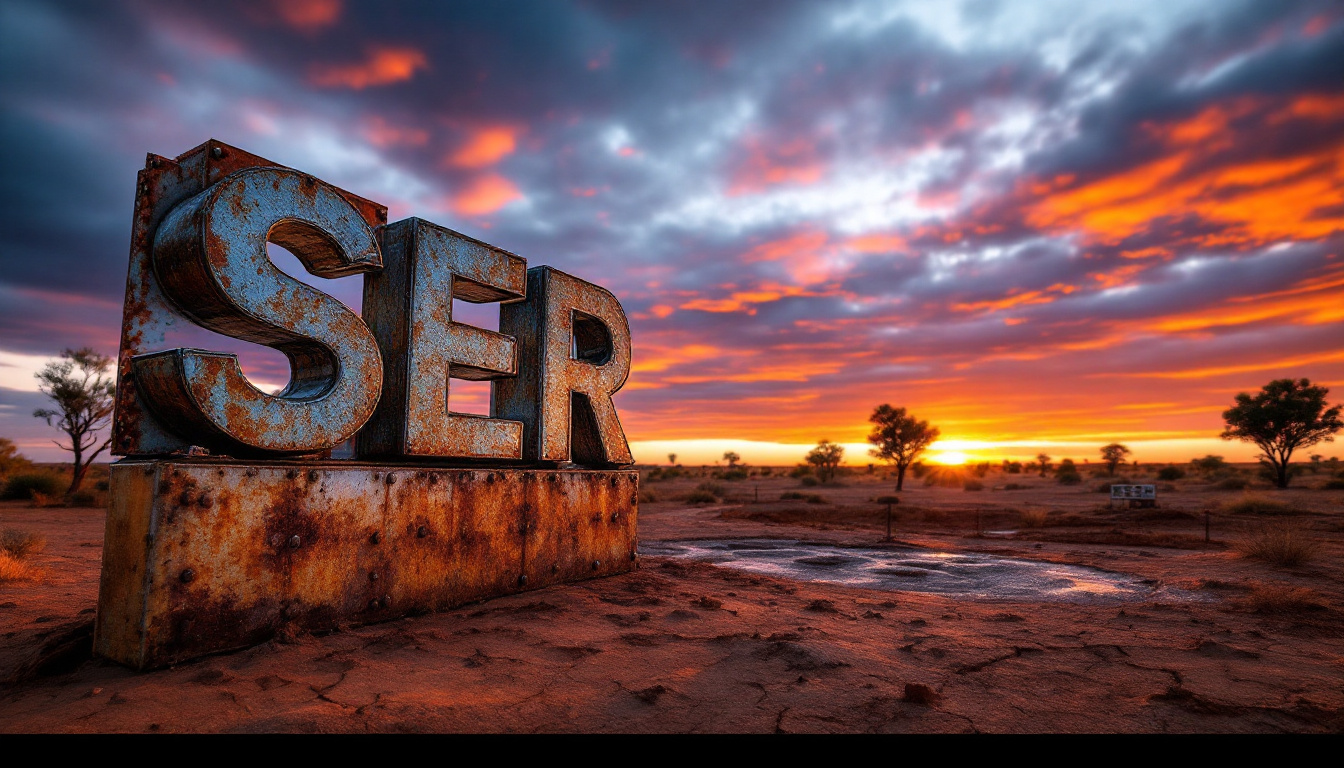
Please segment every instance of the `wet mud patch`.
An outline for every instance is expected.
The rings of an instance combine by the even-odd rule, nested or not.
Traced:
[[[780,539],[656,541],[641,546],[643,554],[683,558],[776,577],[880,590],[921,592],[968,599],[1061,602],[1128,602],[1158,598],[1169,601],[1203,601],[1209,597],[1190,591],[1165,587],[1149,579],[1100,569],[980,553],[954,553],[905,548],[858,548]]]

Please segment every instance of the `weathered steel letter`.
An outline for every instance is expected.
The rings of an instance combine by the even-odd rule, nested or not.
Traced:
[[[538,267],[527,271],[527,301],[501,306],[500,331],[517,338],[521,373],[515,378],[493,382],[493,400],[499,415],[523,421],[523,459],[547,462],[573,461],[582,465],[608,467],[632,464],[633,459],[610,396],[626,382],[632,357],[628,321],[617,299],[605,289],[548,267]]]
[[[450,378],[483,381],[515,376],[518,369],[514,338],[451,320],[453,298],[479,303],[522,299],[527,284],[525,259],[416,217],[388,225],[381,233],[385,270],[365,276],[364,317],[383,352],[384,380],[382,400],[368,426],[358,434],[357,446],[360,456],[400,455],[500,459],[521,459],[522,423],[454,412],[449,409]]]
[[[154,273],[177,309],[198,324],[228,336],[273,347],[290,358],[291,383],[278,395],[266,395],[246,380],[234,354],[180,348],[134,357],[135,380],[150,408],[175,431],[218,452],[240,455],[263,453],[300,454],[328,449],[353,435],[371,416],[382,388],[381,362],[376,341],[360,318],[335,299],[282,273],[265,253],[268,240],[292,251],[312,274],[331,278],[380,269],[382,261],[372,227],[336,189],[309,176],[289,169],[260,167],[239,171],[177,206],[158,228],[153,245]]]

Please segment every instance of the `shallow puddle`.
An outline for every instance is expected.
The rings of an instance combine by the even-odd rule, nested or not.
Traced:
[[[1091,602],[1120,602],[1152,599],[1177,600],[1200,600],[1202,596],[1192,592],[1158,586],[1154,581],[1094,568],[975,553],[950,553],[908,548],[851,548],[778,539],[722,540],[651,542],[640,545],[643,554],[686,558],[777,577],[874,589],[922,592],[984,600]]]

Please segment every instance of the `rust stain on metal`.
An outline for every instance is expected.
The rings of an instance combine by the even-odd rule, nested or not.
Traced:
[[[122,462],[112,467],[114,505],[109,512],[95,645],[98,654],[143,670],[257,643],[286,625],[317,631],[437,610],[559,582],[622,573],[636,566],[637,473],[630,471],[483,469],[432,469],[406,465],[339,462],[292,464],[198,460]]]

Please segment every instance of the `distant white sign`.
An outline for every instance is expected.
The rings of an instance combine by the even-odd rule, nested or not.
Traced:
[[[1112,484],[1111,489],[1111,504],[1113,505],[1117,500],[1127,504],[1131,508],[1137,507],[1141,508],[1156,507],[1156,485],[1128,485]]]
[[[1113,484],[1111,487],[1111,498],[1123,500],[1127,499],[1154,500],[1156,497],[1156,485],[1125,485]]]

